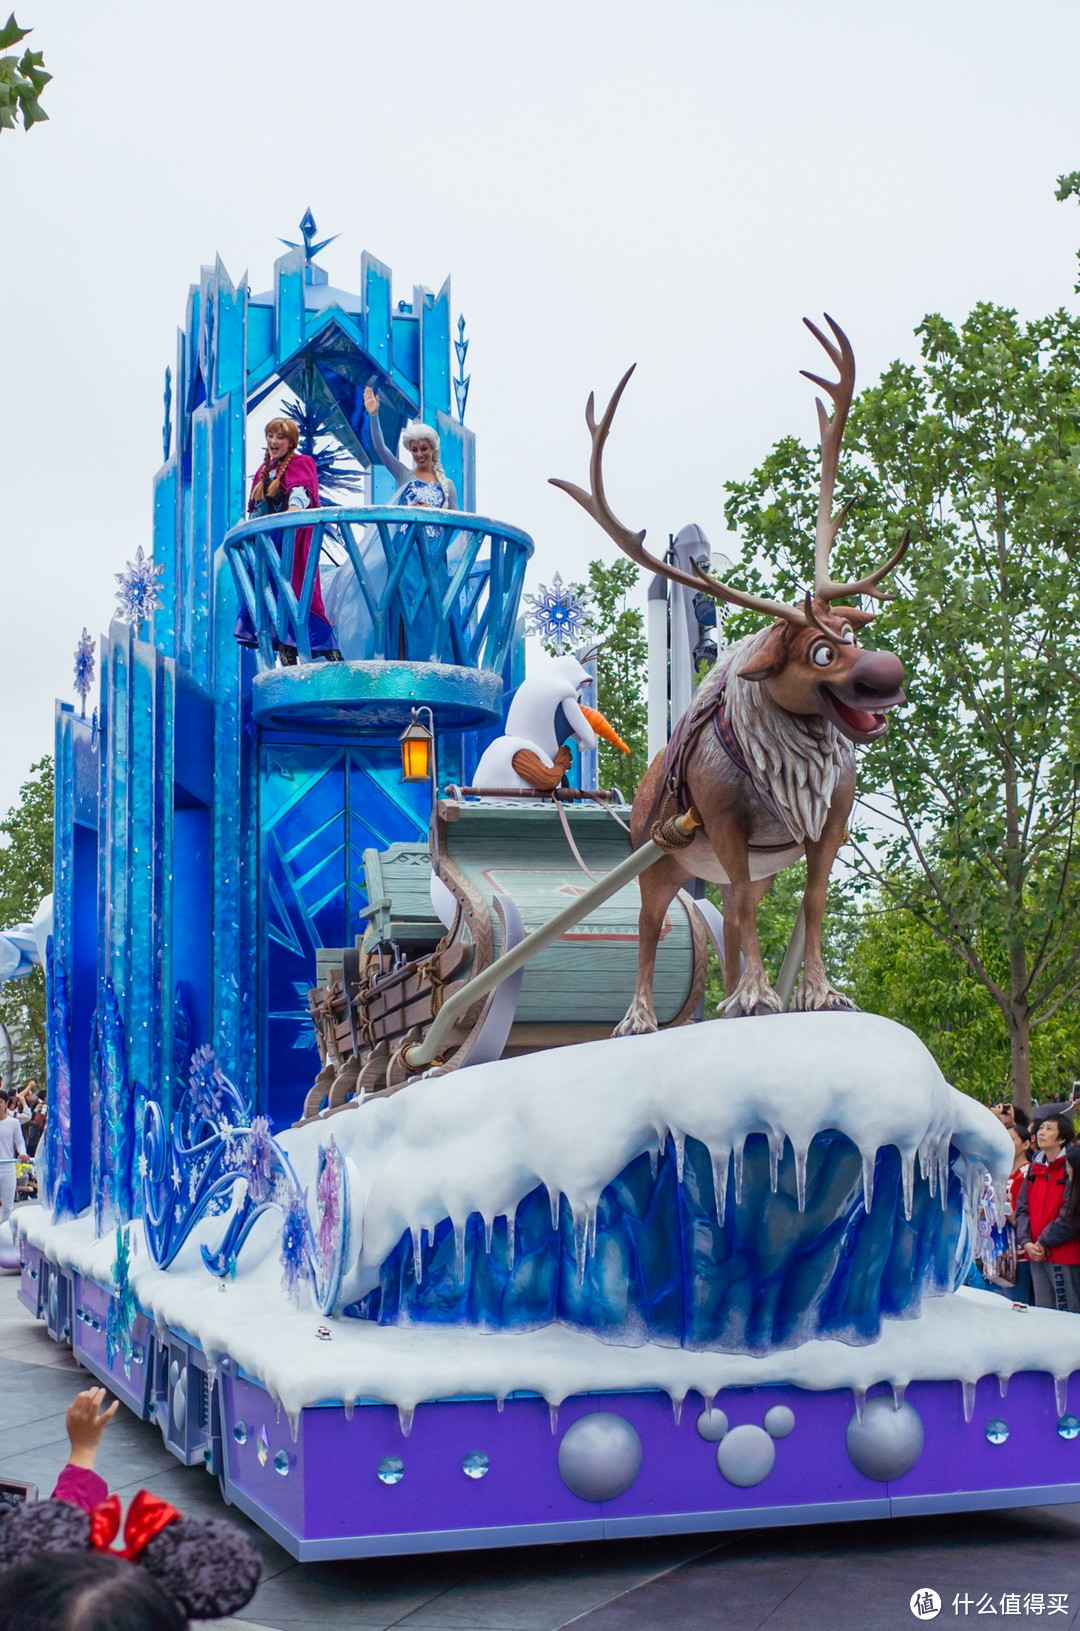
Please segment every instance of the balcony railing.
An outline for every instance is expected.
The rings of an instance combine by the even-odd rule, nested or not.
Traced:
[[[241,600],[254,625],[260,670],[274,667],[276,645],[295,645],[302,661],[312,660],[308,620],[320,565],[341,562],[334,600],[348,608],[348,657],[441,663],[501,672],[512,639],[527,564],[534,547],[527,533],[486,518],[465,513],[387,506],[332,508],[291,512],[244,521],[229,531],[223,541]],[[311,527],[313,534],[299,595],[291,588],[297,530]],[[322,576],[324,596],[328,589],[328,574]]]

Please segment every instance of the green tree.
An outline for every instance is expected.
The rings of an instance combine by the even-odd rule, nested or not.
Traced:
[[[599,786],[617,787],[631,797],[648,764],[645,682],[648,653],[642,611],[627,605],[627,596],[638,580],[639,570],[630,560],[618,559],[609,566],[596,559],[589,564],[589,588],[593,595],[592,625],[599,642],[597,661],[597,706],[629,747],[630,757],[601,739],[599,746]]]
[[[52,759],[47,756],[31,766],[30,777],[20,788],[18,800],[0,823],[0,929],[31,921],[43,897],[52,890],[54,772]],[[32,1079],[41,1084],[45,1081],[46,1028],[45,979],[43,969],[35,968],[28,977],[0,984],[0,1017],[13,1038],[17,1083]]]
[[[840,573],[879,560],[885,538],[909,527],[912,547],[897,579],[902,591],[877,628],[906,664],[909,707],[894,718],[886,740],[861,755],[860,787],[887,830],[870,836],[865,818],[853,834],[862,878],[875,881],[884,902],[903,907],[950,952],[995,1005],[1008,1039],[1013,1095],[1023,1105],[1030,1101],[1032,1034],[1070,1006],[1080,990],[1080,900],[1076,850],[1080,754],[1080,321],[1063,310],[1025,324],[1011,310],[981,303],[960,327],[935,314],[920,324],[921,365],[895,363],[853,404],[837,497],[854,505],[836,553]],[[729,484],[728,525],[742,530],[748,562],[740,581],[800,600],[812,573],[818,453],[787,437],[745,482]],[[748,624],[744,616],[730,618],[733,636]]]
[[[1009,1038],[997,1004],[986,987],[924,921],[876,894],[858,917],[858,932],[846,970],[846,989],[863,1009],[886,1015],[914,1030],[925,1042],[951,1083],[987,1103],[1011,1096],[1011,1064]],[[1073,1080],[1080,1074],[1080,1008],[1075,1003],[1063,1005],[1048,1022],[1032,1030],[1032,1078],[1041,1101],[1071,1100]],[[1008,949],[988,938],[978,950],[998,980],[1005,982],[1008,971]]]
[[[21,54],[9,53],[0,57],[0,130],[16,128],[18,115],[22,117],[24,129],[29,130],[33,124],[47,120],[49,115],[39,105],[40,94],[52,76],[44,70],[42,53],[27,49]],[[13,12],[6,23],[0,29],[0,51],[4,51],[26,38],[30,30],[20,28]]]

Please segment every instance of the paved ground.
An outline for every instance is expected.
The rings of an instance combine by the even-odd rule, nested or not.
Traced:
[[[375,1631],[557,1631],[568,1625],[587,1631],[898,1631],[919,1624],[908,1604],[916,1589],[933,1587],[944,1601],[937,1626],[1005,1618],[1080,1631],[1080,1506],[886,1523],[858,1524],[660,1540],[482,1552],[359,1563],[300,1565],[221,1499],[218,1486],[201,1468],[181,1468],[164,1448],[157,1429],[123,1411],[108,1430],[98,1470],[125,1499],[144,1485],[188,1513],[227,1514],[253,1535],[264,1557],[264,1578],[253,1601],[238,1620],[211,1623],[243,1631],[311,1631],[355,1627]],[[67,1455],[63,1413],[86,1379],[66,1348],[58,1348],[16,1300],[17,1277],[0,1275],[0,1472],[32,1479],[47,1493]],[[1052,1594],[1068,1599],[1065,1612],[1051,1612]]]

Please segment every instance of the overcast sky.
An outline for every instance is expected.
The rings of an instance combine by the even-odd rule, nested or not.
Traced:
[[[151,537],[151,479],[160,460],[161,394],[189,284],[216,253],[257,292],[270,286],[273,259],[310,203],[322,234],[342,234],[321,258],[335,285],[357,290],[364,248],[393,267],[397,297],[452,276],[453,313],[467,316],[473,384],[466,418],[478,435],[478,508],[526,528],[537,540],[530,587],[614,548],[545,478],[585,473],[583,407],[590,388],[605,396],[629,361],[639,365],[612,438],[607,483],[616,509],[655,543],[695,519],[724,550],[723,481],[743,476],[781,434],[815,435],[812,393],[797,371],[821,362],[799,319],[829,309],[851,334],[864,384],[895,356],[914,357],[913,328],[928,309],[960,319],[979,298],[1009,304],[1028,317],[1072,301],[1080,212],[1052,198],[1056,175],[1080,166],[1080,11],[1075,0],[912,0],[886,5],[877,0],[547,0],[537,7],[495,0],[372,6],[365,0],[185,0],[183,7],[136,0],[19,0],[18,16],[55,78],[43,97],[51,123],[0,137],[2,376],[0,395],[0,812],[11,802],[31,761],[52,749],[53,696],[71,699],[71,652],[84,623],[95,636],[109,623],[116,571]]]

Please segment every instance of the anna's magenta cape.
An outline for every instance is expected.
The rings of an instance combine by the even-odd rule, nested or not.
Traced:
[[[281,484],[286,494],[299,486],[306,490],[313,508],[319,507],[319,494],[317,468],[313,457],[296,451],[287,464]],[[291,580],[292,591],[299,597],[308,560],[313,530],[309,527],[296,529]],[[316,574],[311,610],[312,614],[326,621],[326,615],[319,578]],[[254,494],[261,475],[261,469],[252,480],[249,508],[254,501]]]

